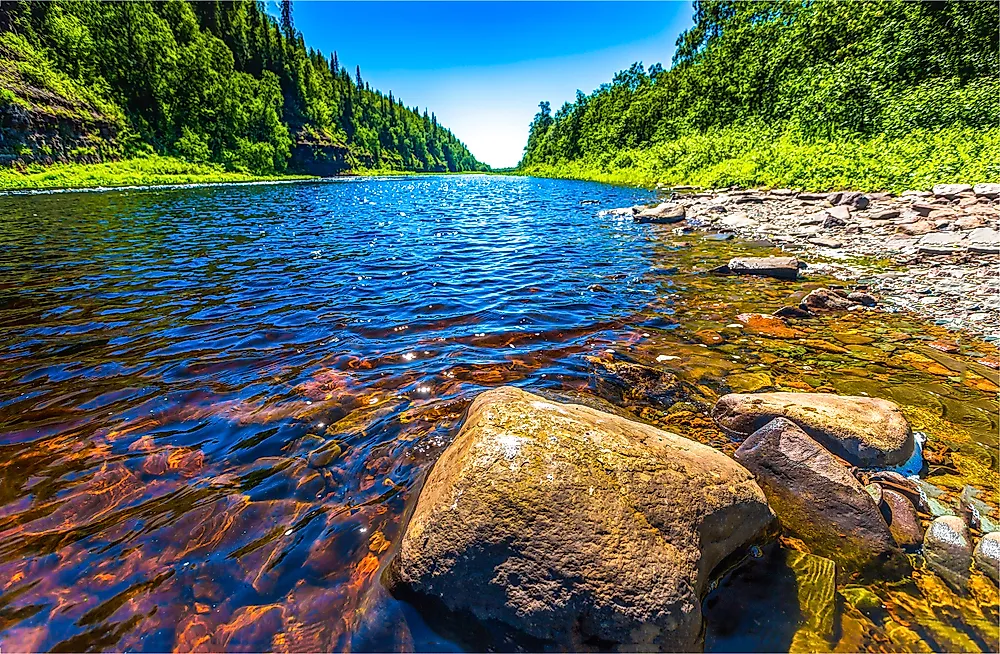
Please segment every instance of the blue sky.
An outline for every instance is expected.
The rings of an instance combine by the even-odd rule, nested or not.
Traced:
[[[341,62],[352,71],[360,64],[363,78],[385,93],[390,90],[408,106],[427,107],[468,146],[476,157],[494,166],[513,166],[520,159],[529,124],[541,100],[550,100],[553,110],[574,98],[577,89],[589,93],[635,61],[669,65],[677,36],[693,22],[691,2],[357,2],[322,0],[295,0],[292,19],[308,45],[328,54],[336,49]],[[272,0],[268,9],[277,15],[277,4]]]

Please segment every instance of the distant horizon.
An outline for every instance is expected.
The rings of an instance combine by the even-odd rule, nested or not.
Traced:
[[[302,33],[307,47],[322,51],[327,57],[336,50],[340,62],[353,74],[358,65],[364,80],[387,95],[390,91],[408,107],[425,108],[462,141],[477,159],[495,168],[513,167],[520,161],[531,121],[541,101],[550,101],[553,111],[574,98],[578,89],[587,95],[639,60],[647,67],[655,63],[670,64],[678,35],[693,23],[693,10],[691,2],[472,2],[447,0],[409,1],[292,0],[294,27]],[[389,22],[407,28],[406,38],[379,38],[370,27]],[[268,0],[267,10],[276,17],[280,12],[278,0]],[[345,24],[357,29],[342,29]]]

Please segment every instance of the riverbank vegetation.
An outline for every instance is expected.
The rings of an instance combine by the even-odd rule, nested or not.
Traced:
[[[156,154],[116,161],[88,164],[75,163],[46,165],[32,164],[19,169],[11,168],[0,168],[0,191],[142,186],[244,182],[271,180],[292,180],[306,178],[300,175],[255,175],[245,172],[230,171],[220,164],[206,163],[193,163],[174,157],[160,156]]]
[[[757,2],[702,0],[695,3],[695,25],[679,37],[672,69],[636,64],[588,96],[582,93],[554,113],[544,101],[531,126],[520,172],[633,184],[762,185],[817,189],[856,188],[898,190],[948,181],[995,181],[1000,179],[1000,71],[997,40],[998,4],[992,3],[937,2],[933,3]]]
[[[3,119],[2,154],[15,169],[31,163],[90,163],[155,154],[198,164],[215,164],[227,173],[256,177],[294,170],[324,174],[372,169],[415,171],[461,171],[485,168],[433,114],[406,106],[399,99],[370,87],[357,66],[351,73],[334,52],[330,56],[308,47],[292,22],[290,3],[284,1],[281,21],[271,17],[257,0],[225,2],[55,2],[4,2],[0,10],[0,113]]]

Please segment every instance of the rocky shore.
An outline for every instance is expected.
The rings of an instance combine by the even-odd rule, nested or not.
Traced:
[[[615,214],[632,216],[635,221],[668,224],[679,230],[699,229],[742,238],[768,240],[790,253],[811,255],[809,269],[862,285],[882,298],[881,308],[891,311],[912,311],[950,329],[967,331],[999,344],[1000,340],[1000,184],[942,184],[929,191],[908,191],[901,194],[844,192],[830,193],[805,193],[787,189],[722,189],[707,191],[683,188],[661,188],[667,200],[654,207],[638,206],[613,210]]]

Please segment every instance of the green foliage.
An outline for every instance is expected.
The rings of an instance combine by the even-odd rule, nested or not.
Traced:
[[[900,138],[886,135],[831,139],[809,136],[796,129],[768,128],[759,123],[708,129],[652,145],[620,150],[602,157],[590,157],[553,164],[528,164],[519,169],[520,173],[552,177],[583,179],[612,183],[647,186],[660,182],[668,184],[692,184],[709,188],[736,185],[828,190],[859,188],[901,191],[942,183],[1000,179],[1000,126],[988,129],[956,128],[917,131]]]
[[[521,169],[563,174],[573,170],[586,177],[620,174],[623,179],[656,181],[764,184],[779,183],[811,187],[863,186],[866,180],[894,187],[937,181],[928,177],[932,169],[945,178],[960,174],[977,181],[997,178],[997,169],[969,157],[996,153],[996,126],[1000,124],[1000,69],[997,44],[998,4],[991,2],[834,2],[702,0],[695,2],[695,25],[679,37],[673,68],[633,66],[587,97],[581,93],[550,117],[547,102],[532,123]]]
[[[262,178],[251,174],[227,171],[222,165],[194,163],[176,158],[150,155],[120,161],[95,164],[57,164],[50,166],[30,165],[25,169],[0,168],[0,190],[110,187],[202,183],[239,182],[255,181]],[[278,179],[300,179],[294,176],[285,176]],[[267,175],[266,179],[275,179],[274,175]]]
[[[44,89],[78,99],[113,116],[121,116],[137,137],[130,144],[132,154],[147,150],[224,164],[229,170],[263,174],[285,171],[294,147],[304,133],[312,134],[314,142],[346,146],[358,167],[396,167],[407,170],[476,170],[484,168],[452,133],[435,120],[362,83],[359,68],[356,81],[339,64],[307,46],[291,22],[291,3],[282,3],[285,21],[281,25],[267,14],[258,0],[233,0],[229,2],[191,2],[183,0],[156,2],[102,2],[98,0],[53,0],[49,2],[4,2],[5,22],[10,30],[0,35],[0,59],[17,60],[23,78]],[[1,103],[26,96],[0,72]]]

